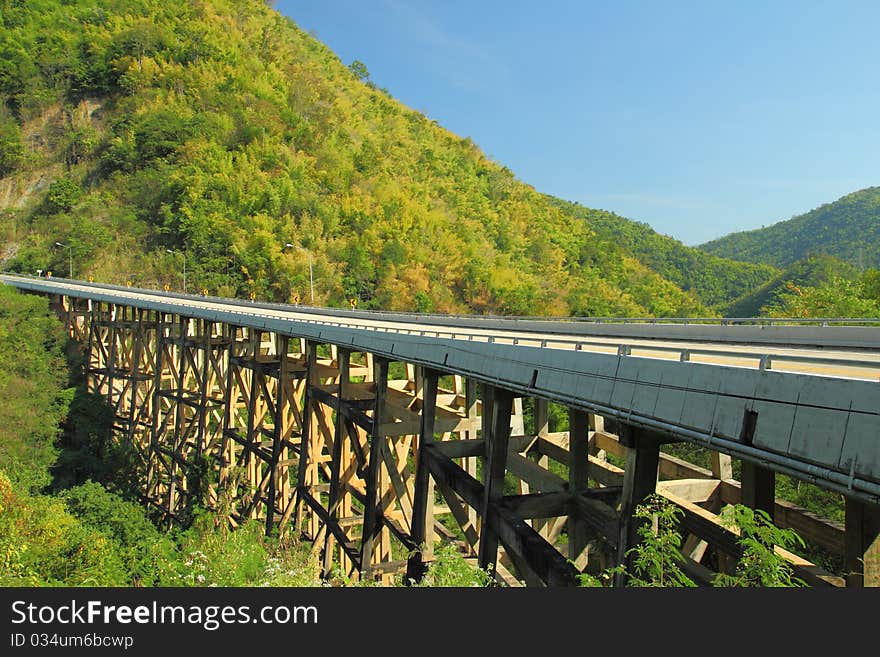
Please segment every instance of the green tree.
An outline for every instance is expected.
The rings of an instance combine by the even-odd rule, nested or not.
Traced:
[[[68,177],[64,177],[54,181],[50,185],[46,197],[46,207],[48,211],[53,213],[62,212],[69,212],[82,197],[83,191],[77,182]]]
[[[349,68],[358,80],[364,82],[369,81],[370,75],[366,66],[362,61],[358,60],[354,60],[349,66]]]
[[[864,299],[880,302],[880,271],[873,268],[868,268],[863,274],[861,278],[861,292],[860,296]]]

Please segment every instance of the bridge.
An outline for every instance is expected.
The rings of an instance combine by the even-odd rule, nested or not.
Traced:
[[[233,300],[60,279],[1,275],[4,284],[47,296],[86,356],[88,388],[115,410],[114,437],[136,449],[144,499],[170,527],[198,503],[226,513],[232,526],[256,518],[272,531],[305,538],[320,552],[324,571],[387,582],[400,573],[420,578],[439,540],[455,541],[481,566],[509,585],[576,586],[580,575],[624,562],[637,537],[634,509],[650,493],[658,492],[680,508],[687,575],[706,585],[718,571],[731,571],[742,552],[734,530],[721,524],[717,514],[724,504],[741,503],[768,512],[778,526],[792,528],[812,544],[844,560],[844,578],[779,548],[799,576],[813,586],[878,586],[880,580],[880,330],[876,326],[737,320],[551,320],[352,311]],[[775,496],[777,472],[834,491],[845,500],[845,524],[822,519]],[[669,455],[662,446],[683,441],[706,451],[711,469]],[[570,430],[551,431],[550,415],[563,406]]]

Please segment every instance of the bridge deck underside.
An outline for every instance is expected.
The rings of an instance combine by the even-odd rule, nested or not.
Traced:
[[[197,504],[219,512],[234,526],[253,519],[273,531],[310,542],[319,555],[324,575],[389,582],[399,576],[421,578],[439,543],[451,543],[507,584],[544,586],[577,585],[582,572],[596,574],[624,560],[637,539],[633,510],[646,494],[657,491],[681,509],[686,572],[696,581],[707,585],[717,572],[732,572],[741,553],[735,532],[721,525],[718,514],[724,505],[743,502],[768,511],[780,526],[793,528],[813,545],[846,559],[853,573],[847,584],[879,584],[876,532],[858,530],[855,549],[847,527],[823,520],[776,498],[765,469],[744,468],[744,481],[734,480],[730,455],[713,451],[711,469],[700,468],[661,451],[669,437],[576,408],[567,408],[569,432],[551,431],[551,403],[465,377],[336,345],[257,329],[131,307],[64,297],[59,308],[71,335],[86,351],[89,388],[113,410],[116,439],[134,451],[145,500],[168,525],[185,520]],[[792,554],[785,553],[799,577],[816,586],[842,586],[845,581]],[[852,501],[853,515],[865,526],[876,526],[877,507]]]

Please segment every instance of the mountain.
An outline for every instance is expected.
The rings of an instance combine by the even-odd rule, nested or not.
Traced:
[[[582,206],[550,198],[550,202],[562,208],[565,212],[581,218],[590,225],[599,237],[621,251],[631,254],[648,267],[687,292],[691,291],[706,304],[713,307],[719,307],[758,288],[778,274],[778,270],[770,265],[734,262],[687,246],[675,239],[658,233],[645,223],[629,220],[614,213],[589,209]]]
[[[700,249],[717,256],[743,261],[769,264],[783,269],[808,255],[824,254],[834,256],[854,266],[880,267],[880,187],[870,187],[849,194],[832,203],[825,204],[809,212],[761,229],[734,233],[701,245]]]
[[[222,295],[308,302],[312,276],[316,303],[402,310],[548,315],[702,315],[764,283],[776,270],[713,258],[627,220],[544,196],[485,155],[470,139],[453,134],[376,87],[363,63],[343,64],[333,51],[259,0],[93,0],[87,3],[56,0],[0,0],[0,240],[0,268],[32,273],[40,269],[101,281],[180,289],[185,270],[188,290]]]
[[[852,280],[858,279],[858,269],[832,256],[822,255],[811,255],[794,262],[767,282],[720,309],[724,317],[754,317],[766,315],[772,308],[780,303],[782,296],[802,289],[824,287],[837,278]]]

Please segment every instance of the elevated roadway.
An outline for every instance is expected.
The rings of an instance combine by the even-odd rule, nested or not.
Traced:
[[[327,342],[481,380],[524,395],[544,398],[725,452],[873,504],[880,502],[880,330],[874,326],[839,326],[688,322],[599,323],[384,313],[291,306],[179,294],[74,281],[2,275],[2,282],[32,292],[62,295],[259,328],[320,342]]]

